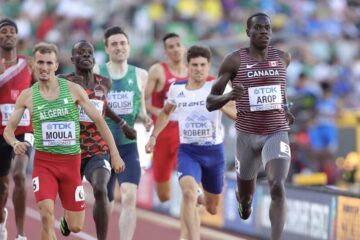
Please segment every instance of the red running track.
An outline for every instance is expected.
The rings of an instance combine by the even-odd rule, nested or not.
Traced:
[[[138,209],[137,214],[137,226],[135,232],[134,240],[175,240],[179,239],[179,221],[174,218],[166,216],[146,210]],[[83,231],[77,234],[72,234],[68,237],[63,237],[59,230],[59,220],[62,215],[62,208],[59,199],[57,199],[55,208],[56,222],[55,226],[56,230],[57,239],[78,240],[96,240],[96,233],[94,223],[92,217],[92,202],[93,202],[91,186],[87,183],[84,183],[87,198],[86,217]],[[40,239],[40,216],[38,212],[31,186],[31,179],[28,177],[27,182],[28,187],[27,206],[25,224],[25,233],[28,239],[29,240],[35,240]],[[231,240],[243,240],[250,239],[228,234],[208,228],[202,226],[201,233],[201,239],[206,240],[218,240],[222,239]],[[10,180],[10,192],[7,204],[9,214],[7,222],[8,236],[9,240],[15,239],[16,229],[14,218],[14,211],[11,199],[13,184]],[[118,228],[119,210],[118,205],[111,215],[110,219],[108,237],[109,240],[118,240],[119,238]]]

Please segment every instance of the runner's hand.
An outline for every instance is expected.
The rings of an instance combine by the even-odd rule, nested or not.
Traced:
[[[135,140],[137,138],[137,134],[136,130],[128,126],[130,125],[126,124],[122,127],[122,130],[126,137],[131,140]]]
[[[237,85],[233,85],[232,91],[229,93],[231,97],[231,100],[237,100],[241,99],[245,92],[245,88],[244,88],[243,84],[235,84]]]
[[[120,173],[124,171],[125,169],[125,164],[123,160],[120,156],[118,152],[117,154],[113,155],[112,153],[111,158],[111,164],[113,169],[115,173]]]
[[[153,124],[152,119],[147,116],[144,118],[144,125],[147,132],[149,132]]]
[[[13,149],[16,155],[21,155],[25,154],[29,146],[30,147],[31,147],[29,143],[25,142],[19,142],[21,141],[17,142],[13,145]]]
[[[285,111],[287,120],[290,126],[291,125],[294,123],[295,119],[294,115],[289,111],[291,110],[287,110]]]
[[[156,142],[156,137],[152,135],[151,135],[149,139],[147,145],[146,143],[145,149],[146,153],[152,153],[154,151],[154,147]]]

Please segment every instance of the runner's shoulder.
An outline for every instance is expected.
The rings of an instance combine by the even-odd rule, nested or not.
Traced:
[[[276,49],[279,55],[279,56],[281,59],[286,65],[287,66],[288,66],[291,60],[291,54],[288,52],[283,51],[278,49]]]

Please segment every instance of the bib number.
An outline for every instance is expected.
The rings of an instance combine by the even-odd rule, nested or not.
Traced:
[[[277,109],[281,109],[282,107],[282,101],[281,86],[279,85],[268,85],[270,86],[252,87],[248,88],[249,96],[250,111],[265,111]]]
[[[133,110],[133,100],[134,92],[126,91],[127,92],[121,91],[123,92],[112,92],[108,94],[108,106],[118,115],[132,114]]]
[[[182,125],[181,129],[181,133],[185,143],[198,143],[213,142],[214,140],[213,136],[214,134],[214,129],[211,121],[187,121]]]
[[[99,113],[101,115],[102,115],[104,107],[104,101],[95,99],[90,99],[91,102],[96,109]],[[81,106],[78,107],[79,111],[79,120],[82,122],[93,122],[88,116],[85,111]]]
[[[42,125],[42,129],[43,145],[46,146],[68,146],[75,145],[76,143],[75,126],[75,122],[43,122]]]

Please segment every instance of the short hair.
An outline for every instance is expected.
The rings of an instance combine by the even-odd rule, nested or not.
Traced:
[[[93,47],[92,43],[87,40],[80,40],[74,44],[71,51],[71,53],[73,56],[75,52],[75,48],[76,49],[78,45],[83,44],[87,44],[93,48],[94,51],[94,45]]]
[[[204,46],[194,45],[189,48],[187,52],[187,62],[189,63],[192,58],[202,57],[206,58],[210,63],[211,56],[211,52],[209,48]]]
[[[15,28],[17,34],[18,32],[18,28],[16,23],[12,20],[8,18],[4,18],[0,20],[0,29],[5,26],[11,26]]]
[[[262,12],[257,12],[259,13],[256,13],[250,16],[247,20],[247,28],[249,29],[251,25],[253,18],[260,16],[262,16],[267,17],[270,21],[270,18],[267,14]]]
[[[176,38],[180,38],[181,37],[177,34],[172,32],[173,33],[168,33],[164,36],[162,40],[165,47],[165,43],[168,39],[176,37]]]
[[[105,46],[109,45],[108,44],[108,38],[113,35],[119,34],[123,34],[127,39],[129,41],[128,35],[127,35],[121,27],[117,26],[110,26],[112,27],[108,27],[105,31],[104,34]]]
[[[32,52],[34,56],[38,52],[42,54],[50,53],[54,53],[56,57],[57,60],[58,58],[58,48],[55,44],[51,43],[43,42],[38,42],[34,47]]]
[[[167,33],[163,38],[162,40],[164,44],[165,43],[167,39],[175,37],[179,38],[181,37],[177,34],[172,32],[171,33]]]

